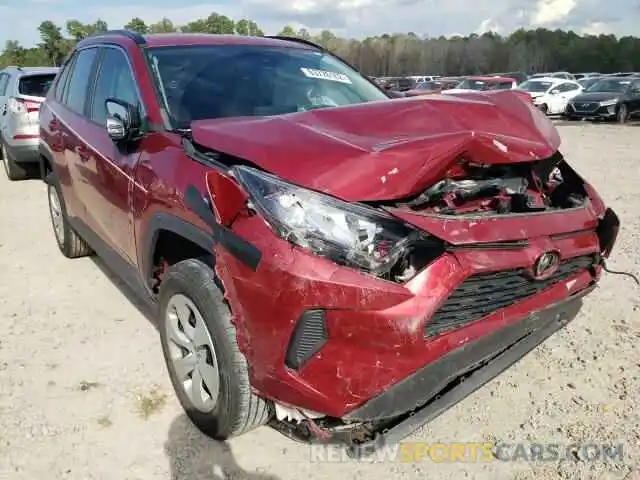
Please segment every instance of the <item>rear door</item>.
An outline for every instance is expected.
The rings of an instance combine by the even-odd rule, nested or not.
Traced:
[[[64,84],[62,96],[56,104],[55,119],[56,125],[59,130],[59,141],[57,154],[61,168],[58,173],[61,177],[60,182],[68,212],[71,216],[77,217],[92,228],[97,227],[92,220],[93,216],[87,210],[85,202],[87,191],[90,187],[86,182],[86,176],[83,170],[84,159],[87,151],[86,132],[88,104],[87,100],[94,77],[98,48],[93,46],[78,50],[75,55]]]

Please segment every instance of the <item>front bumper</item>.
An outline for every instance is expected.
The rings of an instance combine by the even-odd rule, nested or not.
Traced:
[[[585,103],[569,103],[566,109],[565,114],[568,118],[573,119],[598,120],[607,120],[615,118],[617,113],[617,105],[601,106],[598,102]]]
[[[455,249],[442,255],[406,284],[398,284],[372,277],[313,255],[276,237],[258,216],[242,217],[234,222],[233,232],[254,245],[262,254],[257,268],[250,268],[222,246],[216,245],[217,272],[235,316],[239,345],[250,366],[251,383],[256,393],[284,405],[318,413],[334,418],[370,417],[366,420],[386,420],[415,409],[429,392],[422,392],[419,399],[396,401],[389,410],[360,409],[384,392],[455,351],[518,322],[532,313],[562,302],[589,289],[598,280],[601,270],[598,259],[604,234],[598,230],[605,209],[594,192],[592,204],[586,208],[531,216],[507,216],[465,224],[463,220],[425,219],[424,229],[438,236],[447,234]],[[531,267],[541,253],[555,249],[565,261],[592,258],[576,270],[571,270],[555,281],[508,302],[496,298],[493,308],[474,320],[432,335],[427,331],[435,314],[470,277]],[[521,244],[504,243],[514,231],[529,239]],[[464,246],[469,242],[486,243],[481,248]],[[614,222],[605,228],[607,232],[615,228]]]
[[[344,419],[352,421],[366,421],[377,418],[392,410],[405,409],[403,414],[378,425],[381,432],[374,440],[357,445],[366,452],[386,444],[396,443],[435,418],[477,390],[521,359],[539,345],[574,319],[582,306],[582,297],[594,289],[596,285],[591,285],[565,300],[530,314],[520,321],[509,325],[447,354],[387,390],[347,415]]]

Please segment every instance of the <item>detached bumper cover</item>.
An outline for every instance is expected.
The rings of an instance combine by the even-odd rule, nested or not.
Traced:
[[[393,417],[376,440],[360,445],[364,448],[396,443],[462,400],[507,369],[575,318],[582,305],[582,297],[595,289],[594,284],[563,301],[531,314],[518,323],[511,324],[489,335],[455,350],[400,382],[345,416],[343,420],[358,421],[378,420]]]

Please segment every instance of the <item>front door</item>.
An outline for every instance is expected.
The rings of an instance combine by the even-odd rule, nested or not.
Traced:
[[[115,99],[129,103],[140,110],[141,117],[144,117],[143,106],[137,88],[135,78],[126,51],[116,46],[103,46],[99,61],[95,85],[88,112],[89,120],[86,131],[88,147],[82,160],[85,180],[90,187],[91,195],[87,195],[84,200],[89,215],[98,226],[100,233],[110,246],[133,265],[136,260],[133,230],[133,217],[130,203],[131,193],[134,183],[135,170],[145,139],[137,146],[124,146],[113,141],[109,136],[106,129],[107,110],[105,105],[106,99]]]

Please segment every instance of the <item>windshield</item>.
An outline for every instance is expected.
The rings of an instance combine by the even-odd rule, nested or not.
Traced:
[[[584,89],[586,89],[593,85],[601,80],[600,78],[585,78],[580,80],[578,83],[581,84]]]
[[[19,81],[18,92],[22,95],[41,97],[45,97],[56,75],[54,72],[50,74],[42,74],[26,76],[21,77]]]
[[[546,92],[554,83],[547,81],[538,81],[528,80],[519,85],[517,89],[529,92]]]
[[[593,92],[601,92],[622,93],[626,92],[632,82],[628,80],[616,79],[601,79],[589,87],[584,91]]]
[[[249,45],[207,45],[201,46],[155,47],[147,51],[174,128],[189,128],[191,121],[205,119],[242,116],[270,116],[314,109],[355,104],[380,100],[389,100],[387,95],[355,71],[331,55],[312,49],[272,47]]]

